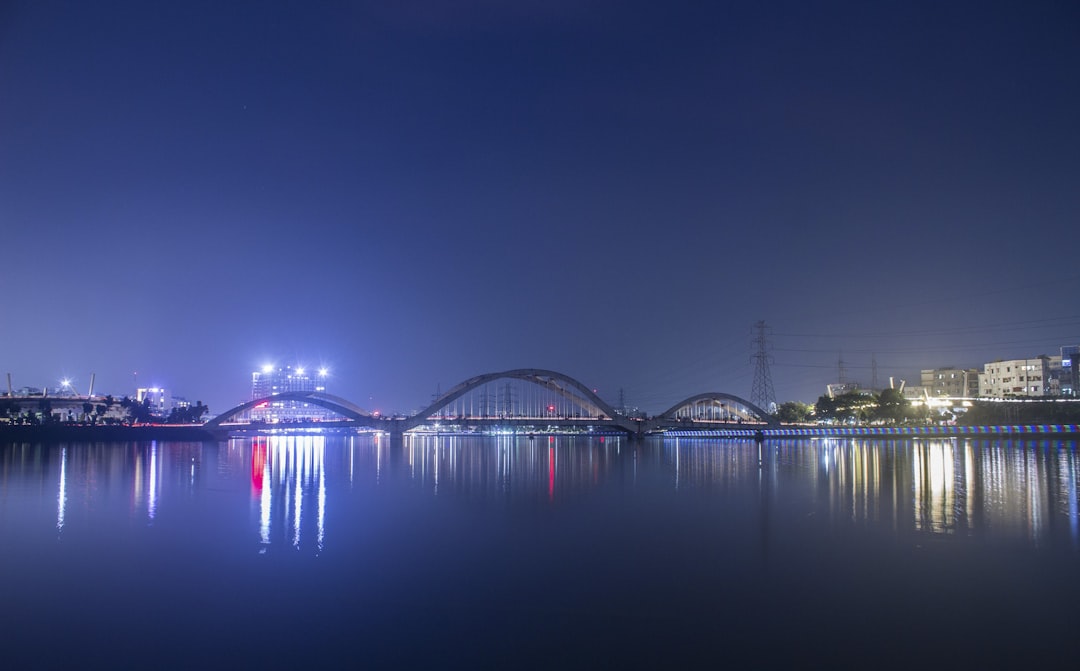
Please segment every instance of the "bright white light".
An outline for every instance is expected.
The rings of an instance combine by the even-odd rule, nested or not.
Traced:
[[[296,367],[295,371],[297,375],[304,375],[305,371],[306,370],[302,367]]]
[[[269,364],[266,364],[262,366],[262,372],[266,374],[272,373],[273,369],[273,365]]]
[[[63,388],[67,388],[71,386],[71,380],[66,378],[60,381]]]
[[[328,368],[324,367],[319,369],[318,373],[320,377],[325,377],[329,374]]]

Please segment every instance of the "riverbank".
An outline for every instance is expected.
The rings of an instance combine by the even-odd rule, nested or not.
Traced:
[[[1035,425],[955,426],[873,427],[822,427],[788,426],[776,428],[750,429],[720,429],[704,431],[668,431],[663,435],[677,437],[683,436],[733,438],[761,437],[769,439],[820,437],[845,438],[852,437],[886,437],[905,438],[936,437],[940,438],[963,437],[1044,437],[1055,436],[1073,438],[1080,436],[1080,424],[1039,424]]]
[[[656,434],[670,437],[795,439],[802,438],[870,438],[891,437],[898,438],[1005,437],[1053,437],[1080,438],[1080,424],[1042,424],[1037,425],[877,427],[823,427],[787,426],[776,428],[739,428],[703,430],[674,430]],[[209,430],[199,425],[150,425],[122,426],[58,424],[42,425],[0,425],[0,443],[43,442],[69,441],[77,442],[172,441],[215,442],[228,439],[228,431]]]

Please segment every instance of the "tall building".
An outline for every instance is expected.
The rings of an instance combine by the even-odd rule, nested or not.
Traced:
[[[329,411],[316,405],[293,400],[274,401],[271,397],[287,392],[325,392],[326,369],[321,369],[313,375],[303,366],[265,366],[260,371],[252,372],[252,400],[271,399],[267,403],[252,409],[249,414],[250,419],[271,422],[284,422],[326,418],[334,414]]]
[[[983,372],[979,374],[979,396],[994,398],[1055,396],[1059,394],[1059,380],[1062,367],[1062,357],[1041,355],[1031,359],[997,361],[985,364]]]

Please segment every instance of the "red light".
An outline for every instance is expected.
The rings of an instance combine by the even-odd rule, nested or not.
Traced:
[[[549,405],[547,408],[548,412],[554,412],[555,408],[555,406],[553,405]]]

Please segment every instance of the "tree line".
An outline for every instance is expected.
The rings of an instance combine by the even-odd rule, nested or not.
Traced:
[[[53,409],[53,400],[47,397],[39,399],[35,407],[26,407],[10,399],[0,399],[0,417],[11,424],[38,425],[48,424],[131,425],[151,423],[190,424],[200,423],[210,409],[198,400],[195,405],[173,408],[165,417],[155,412],[148,398],[140,402],[127,396],[117,399],[108,394],[98,402],[88,400],[81,405],[82,413],[76,417],[70,409],[66,413]]]
[[[896,389],[885,389],[878,393],[871,393],[854,391],[832,396],[822,395],[814,405],[794,401],[783,403],[778,407],[776,415],[781,422],[790,423],[828,422],[843,424],[881,424],[892,425],[917,423],[922,424],[929,422],[931,416],[928,408],[921,405],[915,406]]]
[[[1062,403],[1047,399],[1039,399],[1011,402],[974,400],[965,411],[954,414],[948,411],[936,416],[925,404],[914,405],[897,389],[886,389],[879,393],[851,392],[834,396],[823,395],[812,405],[795,401],[783,403],[777,409],[776,416],[781,422],[794,424],[818,422],[845,424],[882,424],[886,425],[927,424],[935,418],[955,422],[960,425],[975,426],[1050,424],[1080,424],[1080,403]]]

